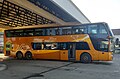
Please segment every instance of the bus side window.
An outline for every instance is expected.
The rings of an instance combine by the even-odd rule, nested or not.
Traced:
[[[89,25],[88,28],[88,33],[91,34],[97,34],[98,33],[98,29],[97,25]]]
[[[80,33],[80,29],[77,27],[73,27],[73,34],[79,34]]]
[[[57,49],[64,50],[68,49],[68,43],[64,42],[60,42],[62,43],[58,43],[58,47],[60,48]]]
[[[63,27],[62,30],[62,35],[67,35],[72,34],[72,27]]]
[[[80,42],[76,43],[76,50],[90,50],[89,46],[87,42]]]
[[[57,43],[44,43],[42,49],[47,50],[53,50],[57,49],[58,45],[57,47]]]
[[[48,36],[51,35],[49,36],[55,35],[55,29],[53,28],[49,28],[51,29],[46,29],[46,32]]]
[[[75,26],[77,27],[73,27],[73,34],[82,34],[87,33],[87,29],[84,29],[87,27],[83,26]]]
[[[55,28],[50,29],[51,31],[51,35],[56,35],[55,30]]]
[[[14,33],[16,37],[23,36],[25,36],[22,34],[24,34],[23,30],[15,30],[15,33]]]
[[[59,35],[62,35],[62,28],[59,28]]]
[[[107,32],[105,28],[105,25],[104,27],[102,23],[100,26],[99,24],[99,33],[102,34],[107,34]]]
[[[43,36],[44,34],[44,29],[35,29],[34,35],[37,36]]]
[[[14,31],[12,31],[8,30],[7,32],[6,30],[6,36],[9,37],[15,37],[15,35]]]
[[[28,29],[24,30],[24,36],[33,36],[34,34],[34,29]]]
[[[42,44],[40,43],[32,43],[32,46],[33,50],[41,50]]]
[[[59,28],[55,28],[55,35],[60,35],[60,31]]]

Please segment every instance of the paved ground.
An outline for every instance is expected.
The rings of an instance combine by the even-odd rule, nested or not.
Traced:
[[[114,56],[114,60],[111,62],[96,62],[89,64],[76,63],[61,61],[53,61],[37,60],[22,60],[8,59],[10,58],[4,60],[0,62],[0,64],[5,65],[6,65],[6,69],[1,71],[0,72],[0,79],[120,79],[120,54],[115,54]]]

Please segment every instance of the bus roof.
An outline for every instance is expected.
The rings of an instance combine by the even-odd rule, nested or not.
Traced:
[[[84,23],[86,24],[75,23],[69,24],[69,23],[65,25],[53,24],[48,24],[40,25],[28,26],[19,27],[9,28],[5,30],[12,30],[15,29],[13,30],[18,29],[22,29],[35,28],[45,28],[58,27],[63,27],[67,26],[65,27],[70,26],[83,25],[83,26],[86,25],[101,24],[108,24],[104,22],[99,22],[95,23]]]

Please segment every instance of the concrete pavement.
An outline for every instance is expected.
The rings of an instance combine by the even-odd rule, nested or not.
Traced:
[[[7,58],[9,57],[3,55],[5,54],[1,53],[0,53],[0,71],[7,69],[7,65],[3,64],[2,61]]]
[[[22,60],[11,59],[6,59],[0,63],[3,64],[7,65],[6,69],[0,72],[0,79],[120,79],[120,54],[115,54],[112,62],[102,61],[98,62],[98,61],[91,63],[87,64],[79,63],[75,63],[62,61],[58,61],[42,60]]]

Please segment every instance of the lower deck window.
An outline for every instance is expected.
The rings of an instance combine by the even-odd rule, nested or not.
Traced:
[[[32,46],[33,50],[41,50],[41,43],[32,43]]]
[[[90,50],[88,43],[84,42],[80,42],[76,43],[76,50]]]
[[[74,43],[62,42],[57,43],[53,42],[54,43],[32,43],[32,46],[33,50],[67,50],[71,47],[69,46],[75,44],[76,46],[76,50],[90,50],[88,43],[84,42],[78,42]]]

